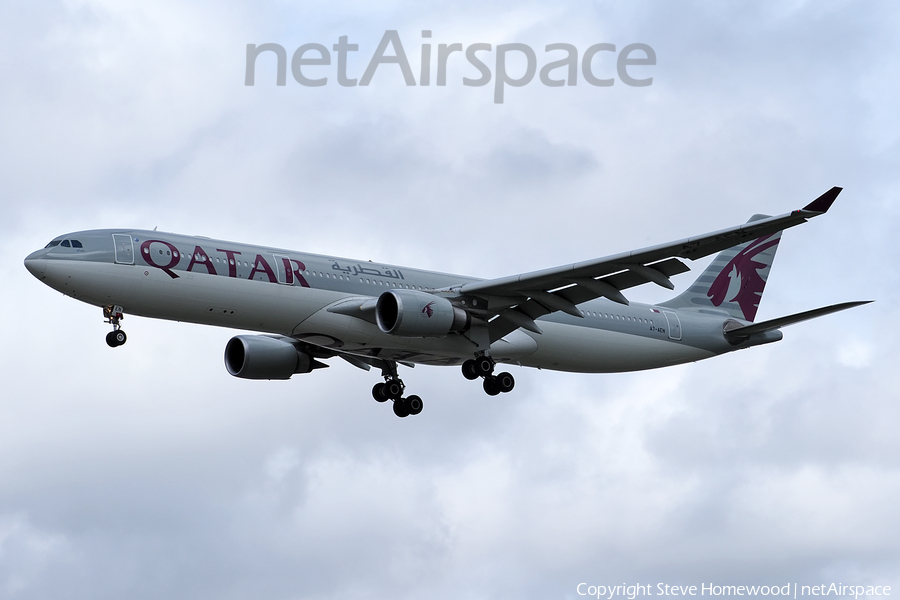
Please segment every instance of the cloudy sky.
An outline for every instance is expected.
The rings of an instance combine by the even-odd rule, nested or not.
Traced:
[[[379,2],[7,0],[0,5],[0,242],[5,338],[0,350],[0,598],[526,599],[577,598],[577,584],[887,584],[900,594],[900,396],[897,391],[898,255],[900,9],[887,2],[456,2]],[[423,414],[403,421],[369,397],[378,376],[342,363],[286,382],[243,382],[226,374],[221,354],[233,331],[126,317],[129,344],[110,350],[100,312],[41,285],[21,265],[25,255],[63,232],[102,227],[153,228],[493,278],[610,254],[742,223],[753,213],[779,214],[802,206],[835,184],[846,189],[828,215],[786,233],[758,317],[765,319],[841,301],[871,299],[877,303],[789,328],[780,343],[677,368],[623,375],[583,375],[517,370],[514,393],[490,399],[456,370],[421,367],[401,372],[407,385],[426,401]],[[381,66],[368,87],[338,86],[336,65],[306,68],[329,79],[324,87],[276,86],[274,60],[259,58],[255,86],[244,86],[246,44],[278,43],[290,54],[303,43],[334,45],[342,35],[360,47],[348,60],[348,76],[359,79],[385,30],[397,30],[418,79],[422,30],[431,30],[431,44],[524,43],[535,49],[539,68],[551,60],[546,44],[650,44],[657,65],[631,68],[636,76],[654,78],[651,87],[623,86],[610,58],[596,59],[597,74],[618,79],[612,87],[527,85],[506,88],[503,104],[493,103],[494,86],[464,87],[478,72],[462,60],[450,61],[446,84],[407,87],[396,65]],[[661,302],[661,290],[641,289],[632,298]],[[512,77],[525,68],[510,57]]]

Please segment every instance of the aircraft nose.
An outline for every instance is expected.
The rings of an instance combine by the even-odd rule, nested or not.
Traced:
[[[44,267],[46,260],[42,258],[41,259],[42,251],[39,250],[30,254],[30,255],[25,258],[24,263],[27,270],[34,276],[39,279],[44,279]]]

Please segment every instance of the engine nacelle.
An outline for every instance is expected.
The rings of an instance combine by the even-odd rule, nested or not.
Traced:
[[[466,330],[470,324],[470,317],[467,312],[453,305],[445,298],[419,291],[397,289],[385,292],[378,299],[375,310],[376,322],[381,332],[402,337],[442,337],[451,332]]]
[[[313,360],[311,356],[298,350],[292,344],[263,335],[241,335],[231,339],[225,347],[225,367],[231,375],[241,378],[252,379],[289,379],[293,374],[310,372],[313,368]]]

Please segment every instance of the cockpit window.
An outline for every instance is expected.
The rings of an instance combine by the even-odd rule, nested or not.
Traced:
[[[70,248],[84,249],[82,243],[78,240],[70,240],[54,240],[48,243],[44,248],[50,248],[58,246]]]

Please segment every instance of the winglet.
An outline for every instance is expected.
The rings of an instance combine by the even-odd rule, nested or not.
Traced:
[[[826,213],[842,190],[842,187],[834,187],[829,190],[803,208],[802,210],[811,212],[822,213]]]

